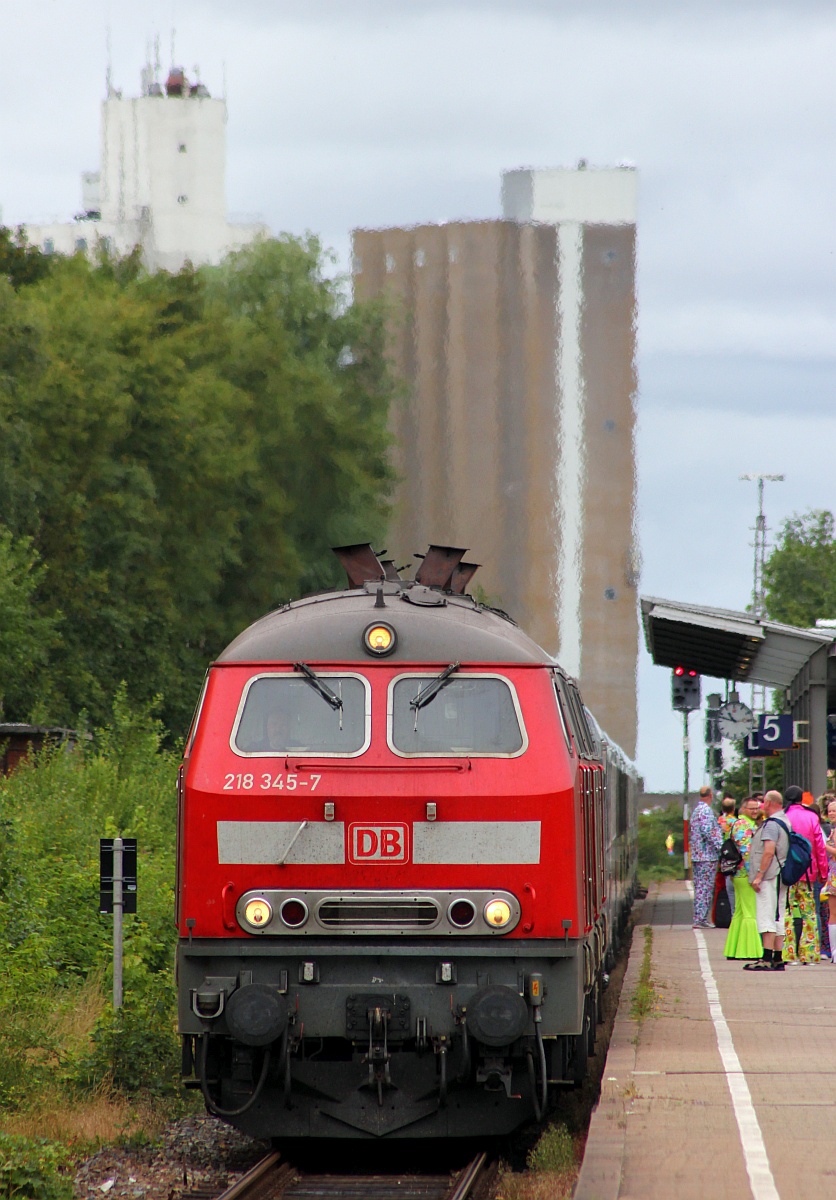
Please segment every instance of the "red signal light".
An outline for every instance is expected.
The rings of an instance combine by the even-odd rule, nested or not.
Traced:
[[[681,677],[687,675],[692,678],[697,677],[697,672],[694,670],[688,670],[681,666],[674,667],[674,676]]]

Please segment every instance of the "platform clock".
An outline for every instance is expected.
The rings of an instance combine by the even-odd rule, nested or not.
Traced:
[[[722,736],[729,739],[739,739],[745,737],[756,728],[756,719],[750,708],[739,700],[726,701],[720,708],[718,715],[718,722],[719,730]]]

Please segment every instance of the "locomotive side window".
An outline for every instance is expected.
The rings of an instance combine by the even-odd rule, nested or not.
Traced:
[[[603,757],[603,736],[600,727],[590,711],[585,705],[582,705],[583,713],[590,735],[593,757],[599,759]]]
[[[508,681],[498,676],[469,674],[449,676],[433,694],[426,686],[438,677],[420,672],[396,677],[390,684],[388,699],[388,743],[393,752],[401,756],[445,756],[511,757],[523,753],[527,746],[527,738],[516,693]],[[422,690],[432,698],[425,703],[418,703]]]
[[[367,749],[370,739],[370,688],[367,680],[358,675],[317,672],[314,683],[300,674],[265,674],[252,678],[245,688],[229,743],[236,754],[246,757],[268,757],[288,754],[351,757],[361,754]]]
[[[617,772],[617,797],[616,834],[620,837],[626,834],[628,826],[628,778],[625,771],[620,766]]]
[[[184,759],[190,755],[200,718],[207,689],[209,680],[209,672],[207,671],[204,677],[203,683],[197,704],[195,708],[190,727],[186,738],[186,742],[184,752]]]
[[[566,682],[566,694],[568,698],[573,728],[576,735],[576,740],[580,754],[586,758],[593,758],[597,757],[592,737],[586,719],[585,712],[576,687],[572,683]]]
[[[568,727],[571,733],[571,739],[574,744],[574,753],[583,758],[588,757],[583,727],[579,720],[577,709],[572,692],[567,680],[557,675],[555,679],[555,684],[559,699],[561,718]]]
[[[574,755],[575,751],[570,733],[564,708],[564,700],[562,696],[557,678],[554,678],[554,684],[555,694],[558,712],[563,733],[566,743],[570,755]]]

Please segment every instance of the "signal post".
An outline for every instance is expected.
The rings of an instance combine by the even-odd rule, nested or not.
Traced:
[[[675,711],[683,712],[683,742],[684,776],[683,790],[684,878],[688,880],[690,868],[689,835],[689,760],[690,744],[688,722],[690,712],[700,708],[701,700],[701,678],[697,672],[683,666],[678,666],[673,669],[672,680],[672,705]]]

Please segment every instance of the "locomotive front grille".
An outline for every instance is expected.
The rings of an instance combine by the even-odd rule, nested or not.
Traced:
[[[323,901],[317,911],[317,919],[324,928],[334,929],[350,927],[354,929],[423,929],[433,927],[439,920],[439,907],[433,900],[425,898],[408,898],[375,900],[375,899],[336,898]]]

